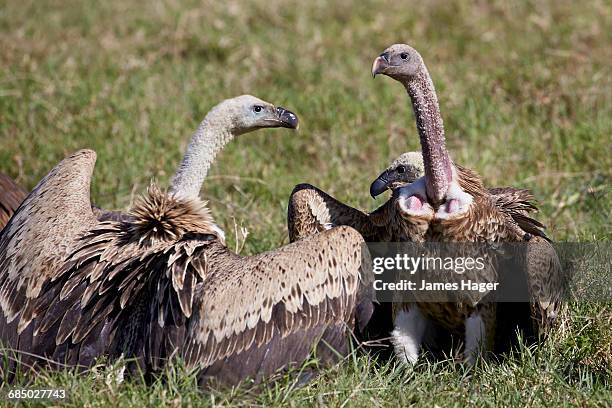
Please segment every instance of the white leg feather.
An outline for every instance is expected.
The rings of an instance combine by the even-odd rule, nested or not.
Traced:
[[[418,358],[421,345],[427,324],[427,320],[422,314],[417,305],[412,305],[408,311],[403,310],[398,313],[394,322],[394,329],[392,333],[392,341],[396,355],[402,362],[406,363],[415,364]]]

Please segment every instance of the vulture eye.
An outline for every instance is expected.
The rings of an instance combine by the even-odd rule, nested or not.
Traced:
[[[256,113],[260,113],[263,109],[263,107],[259,105],[255,105],[253,108],[253,111]]]
[[[406,169],[405,166],[401,165],[399,167],[398,165],[397,172],[401,174],[405,173]]]
[[[401,59],[404,60],[408,59],[408,53],[401,53],[400,56]]]

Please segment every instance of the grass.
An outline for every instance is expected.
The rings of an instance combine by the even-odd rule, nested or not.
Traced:
[[[414,123],[404,90],[388,78],[372,80],[368,71],[374,57],[393,42],[407,42],[421,51],[436,84],[447,133],[447,142],[454,160],[479,171],[489,186],[510,185],[532,189],[541,202],[541,217],[555,241],[609,241],[612,113],[612,9],[605,1],[481,2],[443,1],[328,2],[288,2],[273,0],[214,2],[177,1],[131,2],[112,0],[104,2],[5,0],[0,8],[0,169],[30,189],[65,155],[85,146],[96,150],[98,157],[92,188],[93,201],[104,208],[125,209],[154,177],[165,186],[179,161],[190,135],[209,108],[222,99],[247,92],[295,111],[301,118],[300,132],[273,130],[244,135],[220,154],[202,193],[220,224],[226,229],[231,247],[240,246],[240,226],[249,231],[242,253],[256,253],[288,243],[285,222],[287,199],[295,183],[311,182],[352,205],[370,209],[378,205],[367,194],[370,181],[399,153],[419,148]],[[34,385],[66,387],[71,406],[184,405],[246,403],[266,405],[515,405],[610,405],[612,350],[610,303],[570,303],[558,330],[542,347],[523,350],[505,363],[483,363],[469,376],[453,363],[423,363],[411,371],[390,366],[375,367],[362,355],[328,371],[320,378],[297,391],[284,381],[255,395],[244,389],[206,393],[196,390],[192,375],[172,367],[168,382],[146,387],[136,381],[113,386],[91,374],[41,373]]]

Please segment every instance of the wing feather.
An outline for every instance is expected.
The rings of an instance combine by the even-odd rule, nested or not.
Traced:
[[[70,253],[73,241],[82,232],[95,223],[95,218],[92,213],[89,194],[91,177],[96,157],[95,152],[88,150],[81,150],[63,160],[45,176],[25,199],[0,235],[0,308],[2,315],[0,326],[17,318],[24,310],[29,301],[39,296],[42,285],[54,277],[61,264]],[[30,321],[20,318],[18,331],[22,332]]]
[[[33,319],[35,329],[30,331],[32,352],[43,355],[79,360],[81,353],[86,361],[92,361],[92,355],[102,353],[117,356],[123,353],[144,353],[146,338],[150,337],[156,353],[148,356],[165,358],[176,351],[176,347],[184,337],[187,316],[191,313],[195,290],[207,272],[194,267],[188,259],[216,240],[212,220],[206,208],[200,203],[182,201],[174,198],[154,199],[143,199],[135,214],[107,221],[93,220],[91,225],[81,222],[86,230],[74,228],[78,233],[64,250],[63,258],[31,279],[13,278],[14,263],[27,255],[14,248],[14,241],[23,237],[32,240],[32,233],[22,231],[34,218],[25,219],[19,211],[0,237],[0,245],[10,248],[13,259],[4,253],[0,255],[0,286],[2,292],[4,316],[0,316],[0,334],[14,329],[2,327],[4,317],[9,312],[9,317],[21,315],[19,326],[21,333]],[[45,207],[33,198],[40,200],[40,190],[48,191],[54,179],[64,175],[56,169],[32,193],[21,208],[25,211],[32,207]],[[86,193],[71,199],[73,208],[85,208],[91,213],[87,185]],[[86,163],[75,164],[66,159],[64,167],[77,166],[83,172],[90,171],[86,178],[88,182],[93,164],[94,154],[88,170]],[[153,226],[160,224],[157,217],[162,217],[170,233]],[[20,275],[29,273],[28,265],[24,263]],[[168,269],[169,258],[173,260],[175,273]],[[158,190],[153,190],[150,195],[164,195]],[[105,343],[98,340],[105,335]],[[78,179],[78,174],[67,172]],[[37,286],[32,291],[27,286]],[[30,281],[38,279],[35,285]]]
[[[378,237],[384,234],[384,229],[374,224],[367,213],[347,205],[341,202],[318,188],[309,184],[299,184],[294,189],[289,199],[288,216],[289,237],[292,242],[301,239],[306,236],[337,226],[349,226],[355,229],[368,241],[379,241]]]
[[[26,191],[8,176],[0,173],[0,232],[28,194]]]
[[[560,309],[565,287],[565,280],[559,258],[554,248],[550,242],[543,238],[539,237],[533,237],[527,244],[527,280],[529,293],[531,300],[532,318],[535,325],[539,332],[546,332],[554,323],[558,315]]]
[[[369,264],[362,264],[361,246],[364,242],[359,233],[352,228],[340,227],[315,235],[307,237],[297,242],[270,252],[250,257],[233,257],[220,264],[212,263],[209,278],[204,281],[202,289],[206,295],[200,299],[194,318],[196,327],[189,333],[190,339],[182,356],[191,364],[210,365],[232,355],[243,355],[248,359],[248,350],[258,349],[278,338],[285,338],[293,333],[318,326],[342,323],[352,327],[352,319],[362,279],[360,275],[368,270]],[[312,339],[312,346],[316,345],[316,339]]]

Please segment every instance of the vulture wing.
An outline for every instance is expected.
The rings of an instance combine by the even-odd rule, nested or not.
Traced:
[[[156,362],[153,358],[168,358],[184,337],[185,322],[191,316],[196,284],[203,282],[207,263],[193,257],[209,247],[217,238],[212,219],[203,202],[190,200],[180,201],[151,185],[148,195],[136,202],[129,216],[101,221],[80,236],[74,246],[74,250],[65,261],[56,277],[47,283],[41,296],[26,311],[25,316],[38,316],[33,334],[37,345],[36,352],[71,365],[90,365],[96,357],[108,354],[112,358],[122,356],[137,359],[143,369]]]
[[[347,328],[352,328],[355,317],[361,329],[371,317],[373,296],[367,251],[362,254],[364,240],[357,231],[348,227],[338,227],[306,238],[273,251],[249,257],[228,256],[224,262],[210,262],[209,277],[204,281],[189,331],[183,356],[190,365],[198,365],[203,368],[200,375],[202,382],[211,379],[232,383],[248,377],[258,380],[288,366],[304,362],[313,349],[322,363],[329,363],[348,353]]]
[[[545,227],[542,223],[531,217],[530,214],[538,212],[534,197],[530,191],[526,189],[519,189],[511,187],[504,187],[500,188],[492,188],[488,190],[496,206],[503,212],[511,217],[522,230],[529,234],[549,240],[544,231]]]
[[[71,364],[90,365],[95,357],[102,354],[135,358],[141,368],[157,370],[178,353],[190,364],[202,368],[202,377],[231,382],[248,377],[262,377],[290,364],[305,361],[311,350],[323,340],[341,353],[346,351],[346,327],[351,325],[355,314],[364,323],[372,310],[372,294],[359,274],[371,264],[362,260],[362,237],[355,231],[346,227],[334,229],[268,253],[244,258],[230,252],[217,234],[218,230],[203,203],[198,200],[179,200],[151,188],[148,196],[135,205],[130,218],[120,221],[103,221],[80,236],[77,246],[54,280],[47,282],[44,293],[27,313],[38,317],[35,325],[34,338],[52,339],[56,349],[44,349],[45,354]],[[326,347],[324,357],[331,360],[335,355]]]
[[[385,229],[374,224],[367,213],[344,204],[323,191],[309,184],[299,184],[294,189],[289,199],[288,220],[289,237],[292,242],[336,226],[349,226],[355,229],[369,242],[384,241]]]
[[[0,173],[0,231],[8,222],[12,215],[27,196],[27,192],[10,178],[6,175]]]
[[[559,311],[563,294],[565,283],[560,261],[557,253],[544,231],[546,226],[529,215],[538,211],[533,194],[528,190],[509,187],[488,189],[496,205],[503,212],[509,215],[520,228],[531,236],[527,235],[526,260],[526,278],[531,304],[531,317],[537,332],[546,331],[555,321]]]
[[[527,284],[531,301],[532,318],[538,332],[542,333],[552,326],[556,319],[561,306],[562,299],[565,287],[565,282],[561,265],[558,255],[552,245],[547,239],[535,235],[527,244]]]
[[[0,339],[11,345],[15,345],[11,339],[17,332],[13,323],[28,304],[40,295],[43,284],[53,278],[72,249],[75,237],[95,223],[90,204],[90,181],[96,158],[95,152],[88,150],[81,150],[63,160],[43,178],[25,200],[0,234],[0,307],[2,314],[0,321]],[[22,316],[19,323],[19,331],[23,330],[29,321]]]

